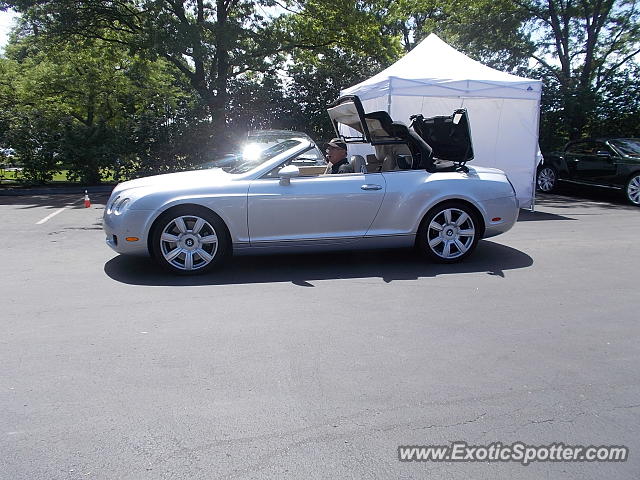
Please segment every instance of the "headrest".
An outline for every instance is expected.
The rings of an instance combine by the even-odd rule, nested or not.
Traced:
[[[364,157],[360,155],[354,155],[350,157],[349,163],[352,167],[354,173],[367,173],[366,165]]]
[[[366,157],[366,161],[367,165],[372,164],[381,164],[383,160],[383,158],[379,158],[374,154],[368,154]]]

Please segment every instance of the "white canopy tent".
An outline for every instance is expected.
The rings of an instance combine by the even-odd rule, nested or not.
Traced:
[[[340,95],[358,95],[366,112],[386,110],[394,120],[408,123],[411,115],[420,113],[427,117],[451,114],[455,109],[464,108],[468,110],[475,156],[473,165],[499,168],[507,173],[516,190],[520,206],[524,208],[533,206],[535,175],[538,158],[538,130],[540,98],[542,85],[541,81],[523,78],[498,71],[471,59],[444,42],[436,34],[431,34],[411,51],[393,65],[365,81],[342,91]],[[367,153],[360,147],[351,144],[350,153]]]

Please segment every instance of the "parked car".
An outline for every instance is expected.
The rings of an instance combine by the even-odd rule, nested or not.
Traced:
[[[544,192],[551,192],[558,186],[559,182],[566,182],[617,189],[623,192],[628,201],[635,205],[640,206],[640,139],[634,138],[605,138],[601,139],[585,139],[569,142],[562,153],[556,153],[545,156],[542,164],[538,167],[537,182],[538,189]]]
[[[349,161],[355,173],[325,174],[326,163],[317,145],[305,134],[283,138],[257,154],[238,154],[235,161],[221,168],[176,173],[143,178],[121,183],[113,191],[105,209],[103,222],[107,244],[121,254],[150,255],[163,267],[176,274],[191,274],[205,272],[215,267],[231,254],[401,247],[417,246],[425,255],[438,262],[451,263],[467,258],[474,250],[479,240],[506,232],[515,224],[518,214],[518,206],[513,187],[502,170],[464,166],[472,152],[466,112],[433,119],[417,119],[423,135],[432,138],[434,149],[413,130],[390,119],[386,112],[364,113],[358,97],[343,97],[328,109],[334,123],[351,126],[358,135],[341,135],[347,143],[368,142],[375,146],[376,154],[368,157],[352,156]]]

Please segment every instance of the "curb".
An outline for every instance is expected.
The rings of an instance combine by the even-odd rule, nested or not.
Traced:
[[[42,195],[71,194],[83,195],[85,190],[89,193],[110,193],[115,187],[115,185],[104,185],[106,186],[80,187],[63,187],[57,188],[53,187],[31,188],[18,188],[14,189],[10,188],[0,188],[0,197],[5,196],[19,196]]]

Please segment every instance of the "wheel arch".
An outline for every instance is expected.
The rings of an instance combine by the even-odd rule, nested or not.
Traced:
[[[632,201],[628,193],[628,187],[632,179],[640,176],[640,169],[638,168],[637,168],[628,174],[626,178],[624,183],[623,188],[624,195],[627,201],[631,202],[634,205],[638,206],[638,204]]]
[[[535,180],[535,190],[540,190],[538,191],[549,193],[557,189],[560,176],[560,172],[555,164],[550,163],[538,167],[536,171]],[[541,175],[544,170],[549,170],[553,174],[554,180],[551,186],[545,190],[540,186],[541,180]],[[547,174],[546,180],[549,180],[549,175]]]
[[[640,176],[640,167],[635,167],[637,168],[632,169],[629,174],[628,173],[625,179],[624,185],[626,188],[626,186],[632,178],[639,176]]]
[[[550,167],[556,170],[556,173],[560,176],[565,177],[569,175],[569,169],[564,154],[560,155],[550,155],[543,157],[543,161],[539,163],[536,169],[536,173],[540,171],[543,167]]]
[[[485,219],[485,215],[483,211],[479,206],[469,199],[458,197],[452,197],[450,198],[440,199],[432,204],[422,212],[421,218],[416,231],[420,229],[426,220],[427,214],[433,209],[439,206],[449,203],[461,203],[467,206],[475,213],[479,223],[480,234],[479,238],[483,238],[486,228]],[[417,235],[416,240],[417,242]]]
[[[232,239],[229,228],[223,217],[210,208],[197,203],[181,203],[179,204],[167,205],[163,210],[159,211],[157,215],[151,221],[148,229],[147,230],[147,249],[150,255],[153,255],[153,242],[154,232],[161,220],[166,216],[170,215],[172,212],[186,208],[191,208],[194,210],[201,210],[218,218],[226,231],[223,232],[232,246]]]

